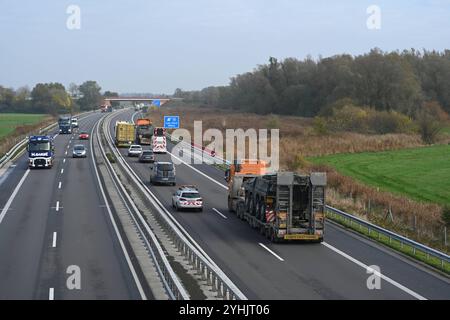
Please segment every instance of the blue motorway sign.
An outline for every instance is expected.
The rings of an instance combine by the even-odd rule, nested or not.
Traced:
[[[160,107],[161,103],[161,101],[159,100],[153,100],[152,103],[153,106]]]
[[[164,128],[169,129],[178,129],[179,127],[179,116],[164,116]]]

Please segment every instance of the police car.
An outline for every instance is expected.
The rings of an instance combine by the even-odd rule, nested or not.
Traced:
[[[195,209],[193,210],[203,211],[203,201],[198,190],[195,186],[189,185],[184,185],[179,188],[173,195],[172,200],[172,206],[178,211],[182,209]]]

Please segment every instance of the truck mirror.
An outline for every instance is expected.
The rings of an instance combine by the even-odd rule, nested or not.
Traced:
[[[224,176],[225,181],[227,181],[228,183],[230,176],[230,171],[228,168],[225,172],[225,178]]]

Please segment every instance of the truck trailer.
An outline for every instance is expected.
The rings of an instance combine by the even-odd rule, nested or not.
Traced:
[[[236,216],[246,221],[254,228],[273,242],[290,241],[298,240],[319,242],[323,241],[324,233],[326,173],[312,173],[308,175],[301,175],[291,172],[280,172],[276,173],[256,176],[243,182],[243,194],[237,202],[236,207]]]
[[[129,122],[123,121],[118,121],[115,125],[115,142],[116,146],[121,147],[128,147],[134,143],[135,137],[135,128],[134,124]]]

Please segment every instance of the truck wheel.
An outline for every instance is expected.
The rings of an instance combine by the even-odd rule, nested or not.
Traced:
[[[278,243],[279,241],[279,240],[276,236],[275,231],[272,229],[271,228],[270,235],[270,239],[272,243]]]

